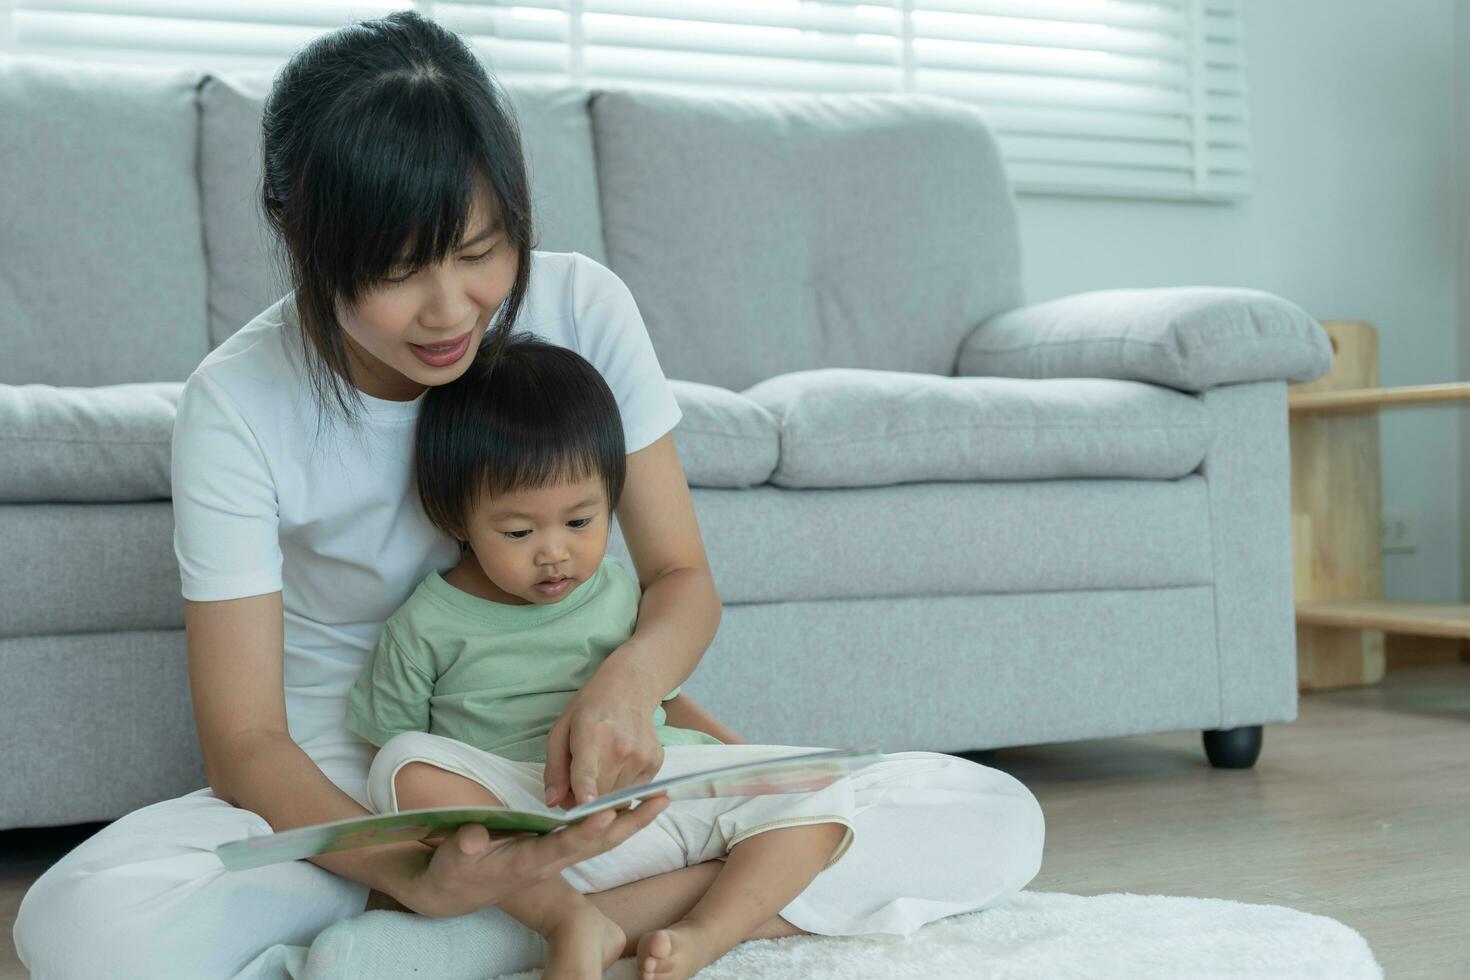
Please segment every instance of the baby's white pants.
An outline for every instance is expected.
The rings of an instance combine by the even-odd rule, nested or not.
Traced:
[[[672,803],[652,824],[616,848],[568,868],[562,875],[580,893],[596,892],[726,856],[730,849],[748,837],[780,828],[827,823],[842,824],[847,830],[826,865],[835,865],[852,843],[855,796],[852,780],[844,778],[823,789],[805,793],[684,800]],[[458,741],[426,733],[404,733],[384,744],[375,759],[368,777],[369,808],[384,814],[400,810],[396,795],[396,776],[406,764],[424,762],[481,784],[509,808],[550,813],[544,803],[544,763],[510,760]],[[780,746],[708,745],[667,745],[657,780],[743,763],[797,755],[820,750]]]

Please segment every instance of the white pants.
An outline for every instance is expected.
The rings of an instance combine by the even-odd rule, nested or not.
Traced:
[[[226,873],[212,852],[221,842],[270,831],[262,817],[222,802],[206,789],[140,809],[114,822],[58,861],[24,895],[13,933],[18,954],[36,980],[108,978],[278,980],[297,975],[306,947],[322,928],[364,910],[367,888],[303,860]],[[998,904],[1022,889],[1040,868],[1044,834],[1043,814],[1030,791],[1008,774],[953,757],[929,753],[896,753],[852,778],[855,803],[853,841],[842,860],[822,873],[782,915],[801,929],[832,935],[859,921],[870,932],[903,935],[936,918]],[[365,801],[366,787],[338,782],[352,796]]]
[[[823,789],[806,793],[685,800],[672,803],[654,822],[618,847],[566,869],[563,874],[572,887],[583,893],[597,892],[711,860],[723,860],[731,848],[749,837],[780,828],[829,823],[841,824],[848,830],[825,865],[829,868],[838,862],[851,845],[857,803],[853,779],[842,779]],[[509,808],[544,812],[544,763],[513,761],[453,739],[417,732],[397,735],[384,745],[371,766],[368,781],[369,807],[378,813],[397,812],[396,775],[408,763],[427,763],[481,784]],[[655,778],[659,780],[740,763],[792,756],[820,750],[785,746],[700,745],[665,746],[663,762]],[[934,756],[909,763],[914,770],[944,765]],[[853,927],[842,934],[856,934],[871,930]]]

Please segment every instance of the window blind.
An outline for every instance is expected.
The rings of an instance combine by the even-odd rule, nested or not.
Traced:
[[[357,20],[413,7],[463,35],[497,73],[507,79],[569,80],[580,84],[805,92],[924,92],[979,105],[995,130],[1017,191],[1208,200],[1236,199],[1250,190],[1245,41],[1237,0],[513,0],[0,0],[0,29],[10,50],[227,68],[239,65],[274,66],[317,33]]]

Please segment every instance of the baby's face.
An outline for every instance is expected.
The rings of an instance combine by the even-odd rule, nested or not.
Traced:
[[[481,498],[470,517],[467,534],[475,559],[492,586],[505,595],[496,598],[509,603],[556,604],[595,573],[605,554],[610,518],[606,492],[600,478],[596,477]]]

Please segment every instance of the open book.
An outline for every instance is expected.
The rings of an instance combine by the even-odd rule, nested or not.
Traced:
[[[236,871],[358,847],[414,840],[450,833],[463,824],[478,823],[493,832],[550,833],[603,810],[619,808],[660,794],[676,800],[808,792],[820,789],[882,758],[878,747],[874,747],[821,751],[739,764],[669,778],[607,794],[568,810],[525,811],[488,807],[440,807],[360,817],[236,840],[214,849],[227,870]]]

